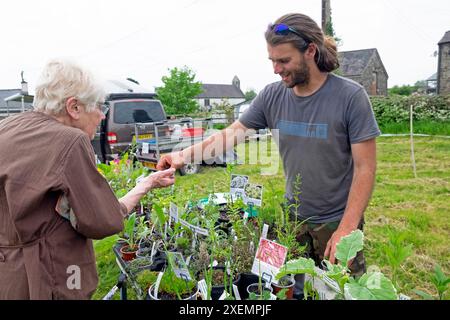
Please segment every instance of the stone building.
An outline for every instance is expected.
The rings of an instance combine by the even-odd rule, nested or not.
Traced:
[[[439,48],[438,61],[437,90],[437,94],[445,95],[446,94],[450,94],[450,31],[447,31],[443,37],[438,44]]]
[[[339,52],[338,55],[340,66],[339,71],[342,76],[349,78],[363,85],[369,95],[388,95],[387,87],[388,74],[382,62],[377,49],[373,48],[371,49],[367,49]]]
[[[202,93],[196,96],[195,98],[202,109],[209,110],[215,103],[219,104],[225,100],[232,105],[235,105],[244,101],[245,101],[245,95],[240,88],[240,80],[236,75],[233,79],[231,84],[202,84]]]

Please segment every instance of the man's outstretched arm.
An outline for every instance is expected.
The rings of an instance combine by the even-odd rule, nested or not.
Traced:
[[[163,170],[169,168],[175,168],[177,169],[188,163],[201,163],[201,161],[205,161],[216,157],[224,153],[243,141],[247,135],[254,133],[254,130],[249,129],[242,124],[239,120],[237,120],[228,127],[212,135],[203,141],[193,145],[181,151],[175,152],[162,156],[158,163],[156,168],[159,170]]]

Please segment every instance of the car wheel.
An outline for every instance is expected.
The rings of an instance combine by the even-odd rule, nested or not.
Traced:
[[[179,169],[180,174],[181,176],[194,174],[198,173],[200,169],[200,165],[198,164],[186,164],[186,165]]]

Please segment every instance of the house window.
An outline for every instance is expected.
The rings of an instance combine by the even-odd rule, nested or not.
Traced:
[[[210,106],[210,99],[204,99],[204,105],[205,107]]]

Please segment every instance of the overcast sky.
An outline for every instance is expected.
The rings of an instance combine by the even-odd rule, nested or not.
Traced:
[[[263,34],[269,23],[286,13],[298,12],[310,15],[320,26],[321,16],[321,0],[176,0],[152,1],[129,0],[125,1],[107,0],[38,0],[7,1],[1,2],[0,29],[1,38],[0,55],[0,89],[20,88],[22,69],[32,94],[39,73],[46,61],[54,57],[71,57],[88,67],[103,79],[124,79],[131,76],[149,89],[162,84],[161,77],[168,74],[168,68],[188,66],[196,73],[196,80],[206,83],[230,83],[235,74],[240,78],[242,91],[252,89],[259,91],[267,84],[280,79],[274,74],[267,53]],[[340,51],[377,48],[389,75],[388,86],[410,84],[430,76],[437,71],[437,59],[432,53],[438,50],[437,43],[450,28],[450,0],[331,0],[333,25],[337,36],[343,40]]]

